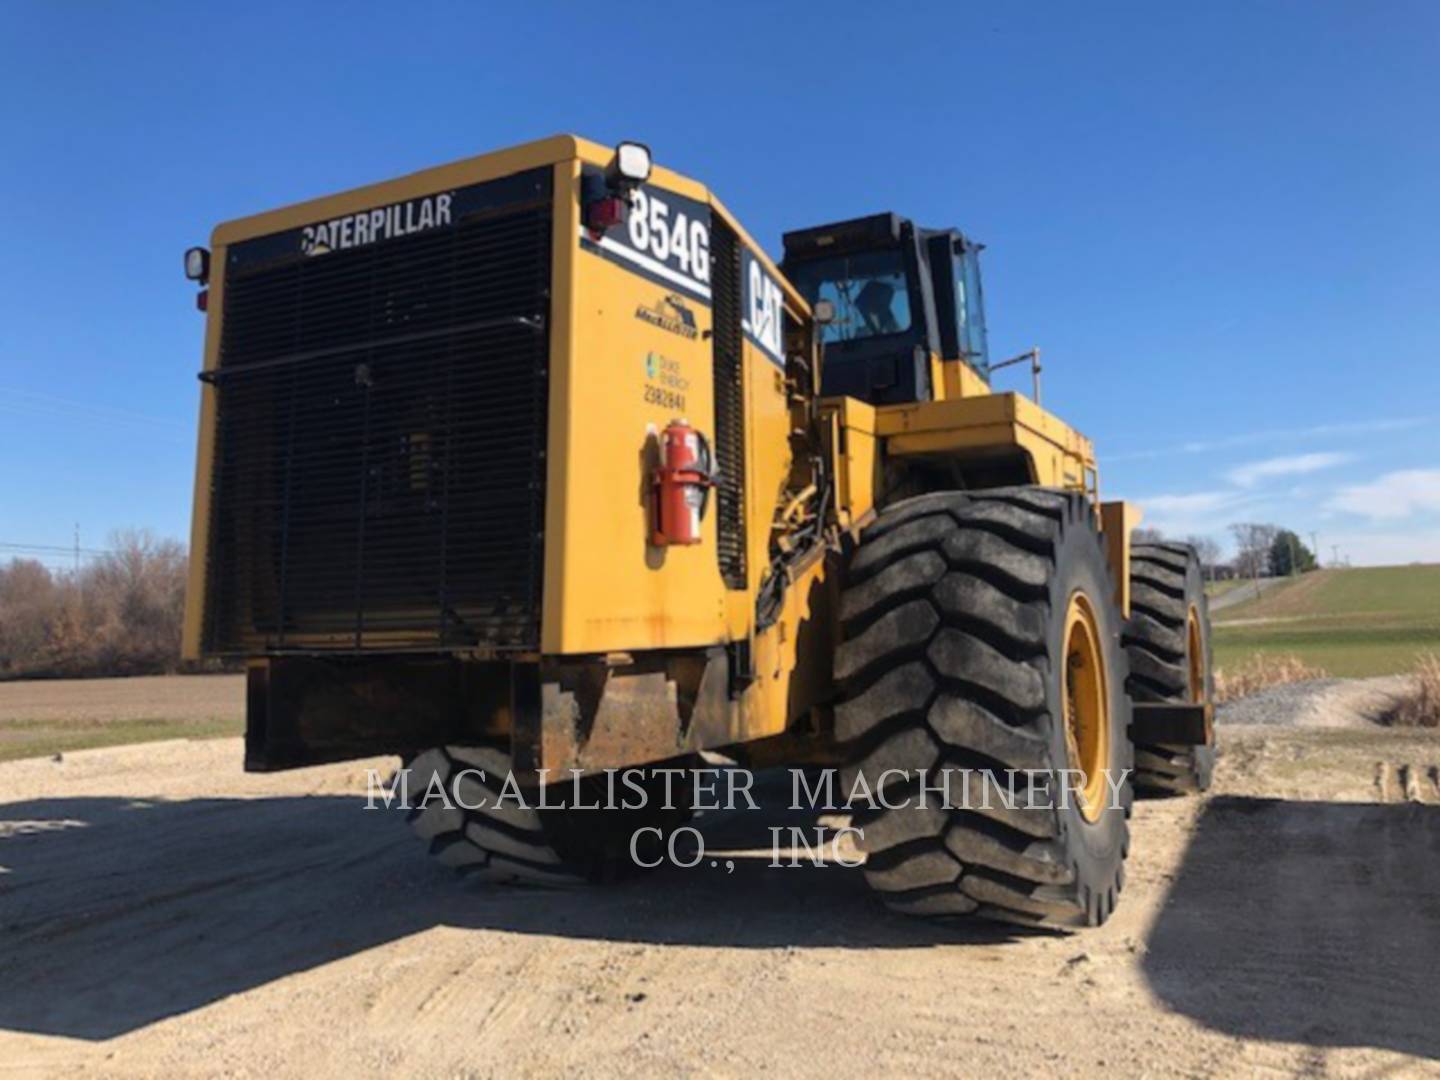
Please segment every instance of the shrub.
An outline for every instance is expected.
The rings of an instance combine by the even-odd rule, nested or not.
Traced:
[[[1409,678],[1409,683],[1394,704],[1380,719],[1382,723],[1398,726],[1436,728],[1440,726],[1440,654],[1431,652],[1419,657],[1416,669]]]
[[[1215,668],[1215,701],[1223,702],[1247,696],[1275,686],[1329,677],[1324,669],[1308,665],[1295,654],[1276,654],[1258,653],[1231,669]]]
[[[178,671],[187,561],[184,548],[176,541],[158,539],[146,530],[113,533],[109,553],[73,574],[52,574],[43,564],[30,560],[15,560],[0,569],[0,677],[88,675],[122,675]]]

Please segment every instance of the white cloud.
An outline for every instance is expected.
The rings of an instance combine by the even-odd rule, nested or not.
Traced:
[[[1181,454],[1204,453],[1273,441],[1305,438],[1374,433],[1407,430],[1431,422],[1431,417],[1402,417],[1315,425],[1303,428],[1261,430],[1206,440],[1196,440],[1166,448],[1156,448],[1117,454],[1102,454],[1102,461],[1114,462],[1155,459]]]
[[[1316,452],[1304,454],[1277,457],[1247,463],[1234,468],[1227,472],[1226,477],[1232,483],[1240,487],[1249,488],[1263,480],[1286,476],[1303,475],[1340,465],[1353,459],[1353,455],[1339,452]]]
[[[1440,469],[1413,469],[1386,473],[1371,483],[1343,487],[1326,504],[1327,508],[1365,516],[1375,520],[1405,518],[1416,512],[1440,511]]]
[[[1215,511],[1235,502],[1235,493],[1227,491],[1209,491],[1182,495],[1176,494],[1164,494],[1136,500],[1147,514],[1180,516]]]
[[[1374,566],[1401,565],[1409,563],[1440,563],[1440,527],[1426,529],[1411,528],[1389,531],[1333,532],[1322,530],[1319,535],[1323,565],[1330,565],[1337,551],[1342,560],[1356,566]]]
[[[1254,507],[1266,499],[1262,495],[1237,489],[1226,489],[1180,494],[1168,493],[1132,499],[1143,510],[1141,526],[1159,529],[1167,535],[1182,536],[1194,534],[1223,537],[1228,523],[1236,519],[1241,509]]]

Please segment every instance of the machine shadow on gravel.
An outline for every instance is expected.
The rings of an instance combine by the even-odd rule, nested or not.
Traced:
[[[1178,873],[1152,931],[1142,968],[1154,992],[1168,1007],[1215,1030],[1240,1038],[1296,1042],[1318,1047],[1373,1047],[1440,1059],[1440,987],[1434,966],[1440,953],[1440,806],[1307,802],[1217,796],[1205,807]]]
[[[972,922],[941,927],[878,914],[859,871],[837,865],[769,868],[771,825],[815,827],[814,814],[788,811],[729,812],[699,819],[709,853],[703,865],[687,870],[667,866],[606,888],[553,890],[466,883],[425,855],[398,810],[367,811],[356,797],[309,797],[152,802],[111,798],[48,799],[0,805],[0,957],[0,1029],[95,1039],[110,1038],[439,925],[623,942],[764,947],[910,948],[1008,940],[1005,927]]]

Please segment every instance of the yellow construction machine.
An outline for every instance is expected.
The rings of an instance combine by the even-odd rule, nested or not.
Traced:
[[[1100,503],[1093,444],[1031,399],[991,389],[976,243],[954,229],[926,229],[888,213],[788,233],[778,265],[703,184],[655,165],[642,143],[609,148],[562,135],[221,225],[185,262],[207,316],[185,649],[188,656],[240,658],[249,671],[245,767],[263,771],[384,754],[401,755],[412,791],[444,786],[471,799],[426,799],[412,823],[438,857],[471,875],[528,882],[604,876],[631,853],[641,830],[660,836],[684,820],[683,798],[581,806],[573,793],[631,767],[655,766],[634,789],[716,754],[752,766],[838,767],[839,790],[872,796],[852,812],[867,879],[891,908],[916,915],[981,915],[1028,923],[1094,925],[1109,916],[1122,883],[1132,787],[1171,792],[1205,787],[1213,764],[1207,612],[1195,557],[1186,547],[1130,545],[1134,514],[1122,503]],[[940,782],[955,772],[993,782],[962,793]],[[553,799],[503,801],[506,784]]]

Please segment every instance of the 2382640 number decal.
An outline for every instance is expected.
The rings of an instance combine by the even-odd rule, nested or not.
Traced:
[[[644,403],[658,405],[666,409],[675,410],[684,410],[686,400],[684,394],[668,389],[647,384],[644,388]]]

